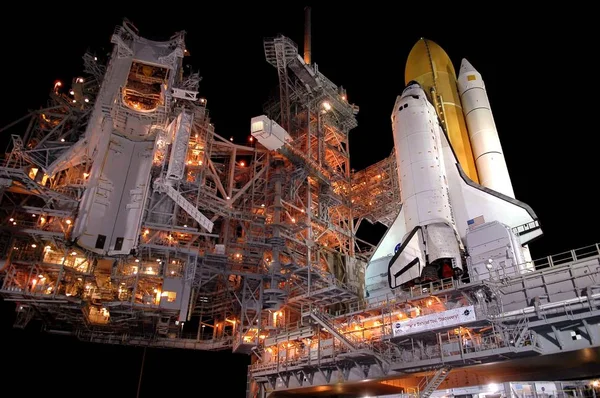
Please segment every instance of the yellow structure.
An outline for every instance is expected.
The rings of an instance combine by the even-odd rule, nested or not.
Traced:
[[[454,67],[446,52],[437,43],[421,38],[413,47],[408,57],[405,69],[405,85],[412,81],[417,81],[428,95],[438,114],[447,132],[449,140],[461,166],[469,178],[478,183],[479,181],[470,142],[469,136],[464,117],[457,87],[457,79]]]

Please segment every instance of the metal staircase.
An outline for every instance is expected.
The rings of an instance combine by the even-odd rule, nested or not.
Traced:
[[[515,348],[519,348],[524,346],[525,342],[529,340],[530,336],[529,329],[529,325],[528,318],[524,317],[518,323],[509,333],[510,337],[509,341],[513,342]]]
[[[352,342],[338,331],[334,324],[322,313],[312,311],[309,316],[318,323],[324,328],[328,331],[351,351],[356,351],[357,349],[353,342]]]
[[[154,189],[160,192],[166,193],[173,201],[185,211],[193,218],[204,228],[210,233],[214,225],[212,221],[205,216],[193,205],[188,201],[176,190],[170,185],[161,179],[157,179],[154,184]]]
[[[435,372],[431,377],[424,377],[420,383],[418,387],[419,395],[420,398],[429,398],[437,389],[440,385],[446,378],[450,372],[450,367],[442,367]]]

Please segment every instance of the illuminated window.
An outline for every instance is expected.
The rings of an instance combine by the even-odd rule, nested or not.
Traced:
[[[263,121],[259,121],[251,124],[251,132],[256,132],[261,131],[264,129],[264,125]]]
[[[30,169],[29,174],[28,174],[31,179],[35,179],[36,176],[38,172],[38,168],[34,168],[36,167]]]
[[[476,76],[474,75],[468,75],[467,78],[468,81],[472,81],[476,80]]]
[[[131,67],[126,85],[123,90],[123,102],[130,108],[139,112],[150,112],[155,110],[159,105],[163,103],[163,86],[166,88],[169,70],[164,67],[145,64],[140,62],[134,61]]]
[[[171,303],[176,301],[176,297],[177,293],[172,291],[163,291],[161,295],[162,296],[167,298],[167,302]]]

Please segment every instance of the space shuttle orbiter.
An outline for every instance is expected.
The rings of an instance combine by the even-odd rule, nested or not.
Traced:
[[[467,270],[467,261],[471,266],[471,271],[483,275],[485,270],[484,261],[496,260],[504,267],[513,267],[516,273],[530,268],[530,258],[526,244],[542,234],[536,215],[528,205],[515,199],[511,182],[483,81],[480,74],[464,59],[458,77],[448,56],[441,47],[429,40],[421,39],[412,49],[407,61],[405,76],[407,86],[397,99],[392,114],[392,126],[402,201],[400,213],[380,243],[367,267],[366,278],[366,293],[368,297],[380,296],[397,287],[463,275]]]

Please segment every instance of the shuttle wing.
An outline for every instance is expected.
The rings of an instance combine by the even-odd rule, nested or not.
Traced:
[[[394,221],[384,235],[377,247],[366,268],[365,275],[365,289],[367,297],[370,299],[389,293],[388,274],[388,270],[390,261],[394,255],[396,246],[400,244],[406,233],[405,217],[403,208],[402,208]]]
[[[485,222],[490,221],[498,221],[514,229],[519,237],[522,246],[542,235],[538,217],[530,206],[523,202],[485,187],[469,179],[459,164],[446,136],[442,132],[441,137],[447,175],[451,201],[456,224],[460,236],[464,241],[469,225],[469,221],[482,216]]]
[[[409,234],[391,259],[388,265],[388,283],[390,288],[395,288],[407,282],[420,277],[422,271],[426,264],[426,260],[424,255],[425,251],[425,240],[423,234],[422,226],[417,226]]]

